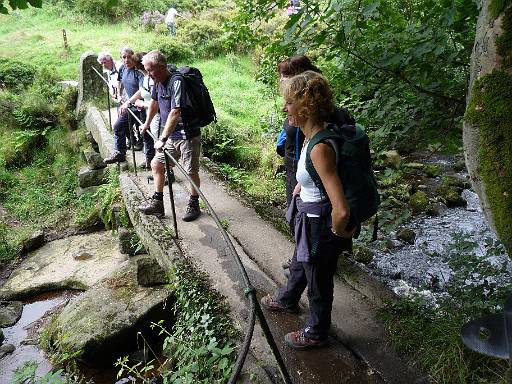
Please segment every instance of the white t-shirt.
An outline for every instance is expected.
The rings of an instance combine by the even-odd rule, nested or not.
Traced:
[[[301,152],[297,167],[296,177],[297,181],[301,186],[300,197],[303,202],[318,202],[323,201],[325,197],[315,184],[309,173],[307,172],[305,164],[306,158],[306,152],[307,144],[302,148]]]
[[[168,11],[165,18],[165,23],[168,24],[174,24],[175,18],[178,14],[177,10],[175,8],[171,7]]]

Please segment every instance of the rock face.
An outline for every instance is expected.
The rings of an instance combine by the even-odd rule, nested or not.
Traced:
[[[473,187],[480,199],[483,211],[490,225],[507,247],[510,256],[512,249],[512,171],[510,166],[512,149],[512,121],[510,114],[512,103],[510,96],[512,89],[512,65],[510,41],[511,29],[510,21],[503,22],[512,18],[512,5],[508,2],[482,0],[477,26],[476,37],[471,59],[470,81],[463,132],[465,160]]]
[[[75,236],[50,242],[28,255],[28,256],[0,289],[0,298],[9,300],[26,298],[38,293],[62,289],[76,289],[85,290],[118,269],[127,258],[119,252],[117,243],[109,233],[100,232],[92,234]],[[86,258],[76,256],[86,254],[90,256]]]
[[[83,152],[90,170],[95,170],[105,168],[106,164],[103,162],[103,159],[99,153],[94,151],[85,151],[87,152]]]
[[[18,321],[22,314],[23,306],[22,302],[18,301],[0,301],[0,328],[9,327],[14,325]],[[2,338],[3,340],[3,333]]]
[[[94,67],[101,75],[102,71],[101,65],[97,61],[97,55],[92,52],[86,52],[81,56],[80,63],[78,90],[79,92],[75,114],[78,116],[84,111],[86,101],[104,96],[106,91],[104,82],[93,69]]]
[[[136,342],[135,332],[139,329],[142,321],[156,311],[164,311],[163,307],[171,292],[164,287],[152,288],[145,288],[137,285],[137,276],[135,263],[125,263],[124,267],[110,277],[106,278],[68,304],[59,315],[50,330],[53,339],[58,339],[60,335],[66,335],[65,339],[61,339],[60,347],[65,351],[75,351],[82,350],[84,358],[93,360],[123,350],[123,342],[132,343]],[[167,302],[165,318],[169,318],[171,313],[171,306]],[[155,321],[165,317],[157,319],[151,319]]]
[[[166,275],[164,270],[163,270],[155,259],[151,257],[144,257],[137,260],[137,281],[139,285],[144,286],[149,286],[162,285],[167,283]]]
[[[86,167],[81,169],[78,174],[78,180],[80,188],[87,188],[93,186],[97,186],[105,183],[105,168],[99,169],[90,169]]]

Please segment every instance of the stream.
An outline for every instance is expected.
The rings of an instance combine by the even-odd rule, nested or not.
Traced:
[[[62,291],[39,295],[24,303],[21,317],[14,326],[3,328],[5,339],[3,344],[12,344],[16,348],[12,354],[7,355],[0,360],[0,384],[10,384],[14,383],[14,371],[28,362],[33,362],[37,365],[36,376],[40,377],[51,371],[52,366],[38,346],[37,334],[37,330],[45,319],[47,314],[65,304],[79,294],[77,292],[69,291]]]

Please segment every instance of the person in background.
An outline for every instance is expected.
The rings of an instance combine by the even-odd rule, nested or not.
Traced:
[[[143,122],[145,118],[145,111],[136,109],[133,105],[138,98],[137,94],[142,83],[144,76],[141,72],[136,69],[137,59],[133,50],[128,47],[123,47],[120,52],[123,63],[119,69],[118,80],[118,88],[120,95],[125,91],[127,100],[120,105],[118,118],[114,124],[113,128],[114,134],[114,151],[112,155],[104,160],[104,164],[126,161],[126,149],[127,151],[126,139],[129,134],[129,122],[139,125],[132,116],[129,117],[128,107]]]
[[[287,211],[287,220],[294,229],[296,245],[290,266],[290,274],[286,286],[281,288],[276,296],[267,295],[261,299],[262,307],[270,311],[286,311],[294,313],[299,312],[299,300],[307,286],[310,313],[309,318],[303,329],[285,334],[285,342],[294,349],[308,349],[327,345],[330,326],[333,297],[333,280],[339,255],[344,251],[352,251],[352,236],[358,226],[351,216],[341,180],[338,174],[334,149],[327,142],[321,142],[314,146],[310,153],[312,164],[319,176],[325,193],[315,184],[305,165],[307,148],[310,139],[328,127],[328,122],[335,109],[331,89],[323,76],[315,71],[306,71],[282,82],[280,88],[285,101],[284,107],[290,126],[299,127],[305,138],[297,166],[297,184],[293,192],[293,198]]]
[[[140,52],[135,54],[135,69],[143,74],[144,77],[142,81],[139,85],[138,91],[133,95],[132,99],[134,99],[133,105],[140,111],[147,111],[151,101],[151,95],[154,84],[154,82],[147,73],[142,63],[142,59],[146,52]],[[142,136],[144,149],[143,149],[145,156],[145,169],[151,170],[151,162],[155,155],[155,151],[153,138],[149,134],[148,132],[145,132],[141,134]],[[160,136],[159,127],[160,120],[158,112],[154,118],[151,125],[151,131],[156,137]]]
[[[104,74],[106,73],[109,86],[109,90],[112,97],[117,101],[118,99],[118,91],[117,87],[118,69],[119,65],[115,62],[112,56],[109,52],[103,51],[98,54],[97,62],[103,67]]]
[[[139,211],[148,215],[154,215],[160,218],[165,215],[163,200],[163,196],[165,165],[164,149],[169,150],[171,156],[177,160],[181,158],[184,169],[195,184],[200,188],[199,161],[201,150],[201,128],[183,123],[181,111],[184,106],[188,96],[181,76],[173,76],[167,66],[166,59],[160,51],[154,50],[143,57],[143,64],[147,72],[155,82],[152,93],[152,99],[149,105],[146,122],[139,128],[142,133],[149,128],[153,118],[159,109],[160,113],[161,123],[163,128],[159,138],[155,143],[155,148],[158,152],[151,163],[154,181],[154,194],[148,202],[139,206]],[[189,200],[183,221],[191,221],[196,219],[200,216],[199,193],[191,183]]]
[[[171,5],[171,6],[167,12],[165,18],[165,23],[167,26],[169,30],[170,35],[175,36],[176,36],[176,17],[181,17],[181,16],[177,11],[174,6],[175,5]]]

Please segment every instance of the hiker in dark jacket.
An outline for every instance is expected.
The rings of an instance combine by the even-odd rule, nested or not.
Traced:
[[[298,127],[289,124],[288,117],[283,121],[283,126],[278,138],[276,149],[278,154],[284,157],[284,161],[286,172],[286,200],[288,208],[291,201],[293,189],[297,183],[295,176],[297,168],[297,164],[301,147],[305,137]],[[309,70],[321,73],[319,69],[313,65],[308,57],[303,55],[297,55],[289,58],[279,63],[277,67],[281,82],[289,78],[305,71]],[[346,124],[355,124],[354,120],[346,110],[342,108],[335,108],[331,116],[328,117],[327,121],[333,123],[341,125]]]
[[[295,349],[307,349],[326,345],[330,326],[333,297],[333,279],[339,255],[344,251],[352,251],[352,237],[357,227],[357,223],[352,223],[349,206],[345,196],[342,183],[337,171],[336,156],[333,148],[325,142],[320,142],[311,149],[310,156],[313,166],[319,177],[326,194],[317,186],[305,166],[308,142],[327,127],[327,121],[334,111],[331,89],[323,76],[313,71],[306,71],[281,83],[281,92],[285,100],[284,110],[287,114],[290,125],[299,127],[305,138],[300,154],[296,175],[298,182],[293,192],[293,198],[286,215],[290,225],[294,230],[296,245],[290,268],[290,274],[286,286],[280,289],[277,296],[268,295],[261,299],[262,308],[272,311],[298,312],[300,297],[307,286],[310,314],[307,324],[302,329],[285,335],[286,344]]]

